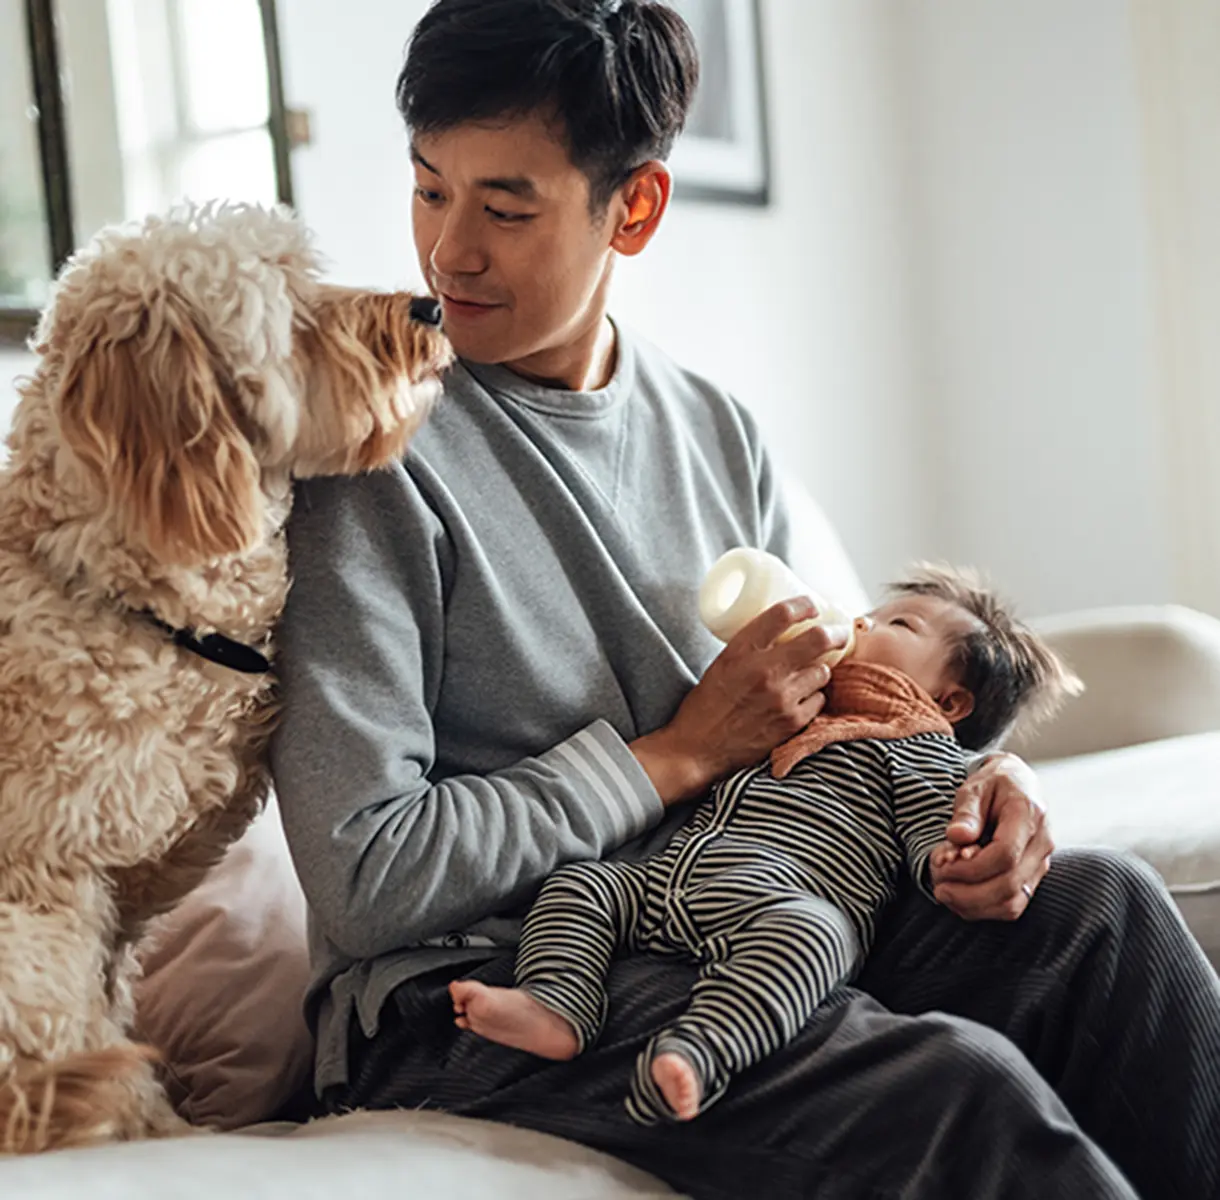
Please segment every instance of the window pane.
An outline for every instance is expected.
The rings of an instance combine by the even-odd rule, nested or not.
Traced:
[[[50,270],[50,254],[45,214],[24,9],[23,0],[0,0],[0,308],[36,308],[45,303]]]
[[[264,124],[268,117],[268,98],[262,28],[256,0],[177,0],[188,121],[197,130],[209,132],[231,131]]]
[[[270,135],[264,130],[208,139],[185,149],[182,156],[178,193],[196,200],[221,199],[254,201],[272,205],[276,199],[276,187]]]
[[[83,241],[104,224],[161,211],[187,195],[196,200],[235,199],[274,202],[276,195],[273,144],[267,128],[267,81],[258,0],[77,0],[58,0],[77,241]]]

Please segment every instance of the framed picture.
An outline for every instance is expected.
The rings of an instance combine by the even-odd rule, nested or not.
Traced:
[[[763,205],[769,202],[769,162],[760,21],[761,0],[668,0],[689,24],[699,46],[702,79],[685,130],[674,147],[669,165],[675,178],[675,194],[678,198]]]

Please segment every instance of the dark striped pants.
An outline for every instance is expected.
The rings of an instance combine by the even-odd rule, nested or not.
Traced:
[[[597,1041],[607,1014],[606,979],[617,951],[679,955],[700,965],[687,1010],[651,1038],[634,1065],[626,1102],[629,1116],[645,1124],[671,1114],[650,1073],[656,1055],[677,1052],[693,1065],[701,1081],[701,1114],[723,1095],[732,1077],[779,1050],[802,1030],[819,1004],[858,967],[862,952],[854,925],[836,905],[803,892],[782,890],[766,870],[745,865],[690,890],[670,888],[672,877],[651,862],[628,863],[581,862],[564,867],[550,876],[526,919],[516,963],[516,984],[573,1025],[583,1053]]]
[[[696,1197],[843,1200],[1085,1200],[1095,1197],[1154,1200],[1220,1200],[1220,984],[1153,872],[1129,858],[1104,852],[1063,852],[1019,922],[968,925],[909,890],[890,910],[855,986],[838,988],[788,1046],[740,1075],[722,1102],[691,1123],[639,1126],[622,1109],[623,1087],[643,1046],[684,1009],[697,974],[687,963],[639,956],[615,962],[609,978],[610,1014],[596,1048],[569,1062],[555,1064],[456,1030],[444,974],[414,980],[397,989],[372,1040],[352,1025],[350,1085],[327,1092],[327,1107],[430,1107],[540,1130],[617,1155]],[[463,973],[500,986],[513,980],[508,956]]]

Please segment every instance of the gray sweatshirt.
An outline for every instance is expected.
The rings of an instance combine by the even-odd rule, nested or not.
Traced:
[[[401,467],[361,478],[316,480],[300,485],[288,537],[294,582],[281,628],[278,665],[285,706],[272,754],[287,839],[310,907],[314,980],[309,1002],[318,1031],[317,1088],[346,1081],[346,1030],[354,1012],[370,1037],[385,999],[398,984],[422,972],[511,952],[523,912],[549,871],[571,860],[645,854],[665,843],[687,812],[665,810],[626,743],[665,724],[721,646],[698,622],[696,592],[707,567],[726,549],[741,544],[787,552],[787,530],[772,472],[749,414],[723,393],[620,328],[616,376],[601,392],[577,393],[539,387],[503,368],[461,363],[451,371],[443,398]]]

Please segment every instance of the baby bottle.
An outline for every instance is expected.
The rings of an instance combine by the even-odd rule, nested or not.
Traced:
[[[847,647],[830,651],[818,660],[833,668],[855,648],[856,626],[852,619],[803,583],[781,559],[765,551],[747,547],[739,547],[724,553],[709,570],[699,591],[699,610],[702,621],[715,636],[726,642],[755,617],[778,602],[798,596],[810,596],[819,613],[816,618],[798,622],[785,631],[779,640],[787,640],[816,625],[844,625],[850,630]]]

